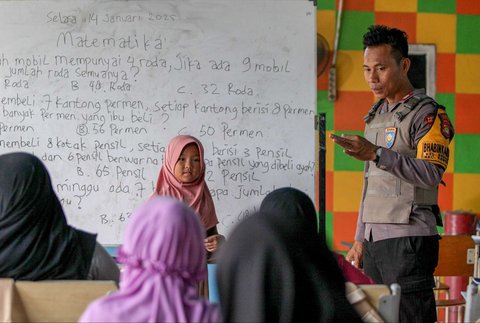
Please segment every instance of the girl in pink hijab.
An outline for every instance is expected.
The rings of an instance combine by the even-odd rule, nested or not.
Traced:
[[[177,200],[166,197],[154,197],[135,211],[126,227],[124,244],[118,250],[118,260],[125,265],[122,272],[119,291],[99,299],[90,304],[80,319],[81,322],[221,322],[218,306],[198,296],[197,283],[206,277],[206,259],[203,244],[204,233],[196,215],[188,206]]]
[[[192,208],[198,214],[206,232],[205,247],[209,254],[215,252],[220,244],[224,239],[223,235],[219,235],[216,226],[218,222],[213,201],[208,187],[205,181],[205,173],[204,150],[202,145],[199,140],[192,136],[186,135],[180,135],[172,138],[166,150],[163,166],[161,168],[154,195],[167,196],[174,197],[184,202]]]

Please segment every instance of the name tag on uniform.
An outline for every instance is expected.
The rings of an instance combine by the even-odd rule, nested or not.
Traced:
[[[387,148],[391,148],[393,146],[396,136],[397,128],[386,128],[385,131],[385,138],[386,146]]]

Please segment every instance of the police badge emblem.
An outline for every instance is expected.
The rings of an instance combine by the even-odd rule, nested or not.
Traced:
[[[443,113],[441,113],[437,116],[439,116],[441,123],[441,132],[443,136],[447,139],[451,139],[451,138],[453,134],[451,130],[453,128],[447,114]]]
[[[393,146],[396,136],[397,128],[386,128],[385,131],[385,138],[386,146],[387,148],[391,148]]]

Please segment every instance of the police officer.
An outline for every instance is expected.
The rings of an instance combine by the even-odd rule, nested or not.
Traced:
[[[403,322],[436,322],[433,274],[438,260],[439,237],[436,225],[442,225],[438,205],[438,188],[449,159],[449,144],[454,135],[453,128],[443,107],[426,95],[423,89],[414,89],[407,75],[409,66],[407,34],[399,29],[376,25],[370,27],[363,37],[364,53],[364,76],[371,90],[378,99],[365,118],[365,137],[352,135],[330,136],[335,143],[343,147],[346,154],[365,162],[363,190],[354,244],[345,257],[359,268],[363,265],[364,272],[374,279],[376,283],[387,284],[398,283],[401,287],[401,298],[399,320]]]

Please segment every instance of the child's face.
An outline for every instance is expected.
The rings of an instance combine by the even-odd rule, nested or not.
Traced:
[[[188,144],[183,150],[176,164],[175,163],[174,174],[176,179],[183,183],[189,183],[194,181],[199,178],[200,174],[201,165],[198,147],[196,144]]]

